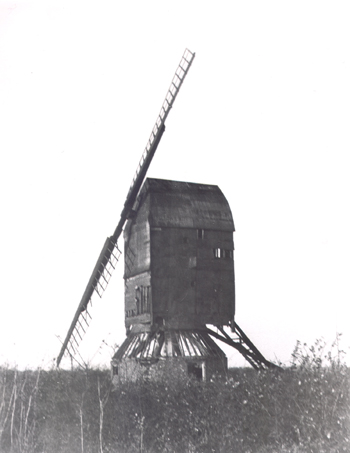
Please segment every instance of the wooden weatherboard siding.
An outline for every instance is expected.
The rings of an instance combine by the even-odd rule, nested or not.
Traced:
[[[125,230],[125,321],[127,326],[143,324],[148,330],[152,324],[163,324],[169,328],[182,329],[196,328],[206,324],[227,325],[233,320],[235,307],[234,267],[233,258],[233,237],[234,225],[230,208],[220,189],[216,186],[164,180],[147,179],[140,193],[133,218],[129,220]]]

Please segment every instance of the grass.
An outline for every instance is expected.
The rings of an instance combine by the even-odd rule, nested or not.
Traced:
[[[344,361],[344,356],[337,341],[327,353],[324,342],[318,340],[311,348],[298,342],[292,357],[292,365],[281,372],[274,370],[259,372],[249,368],[230,369],[227,375],[203,384],[186,378],[181,382],[173,382],[170,376],[165,382],[142,382],[121,384],[111,392],[109,370],[35,371],[20,372],[6,368],[0,369],[0,451],[4,453],[66,453],[127,453],[131,452],[154,453],[158,452],[195,453],[230,452],[241,453],[301,453],[350,452],[350,372]]]

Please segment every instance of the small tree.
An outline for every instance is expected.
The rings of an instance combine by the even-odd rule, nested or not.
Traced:
[[[108,376],[108,381],[107,388],[105,388],[104,394],[102,394],[101,387],[100,376],[98,376],[97,379],[97,386],[99,405],[99,449],[100,453],[103,453],[103,428],[104,414],[104,410],[108,400],[110,393],[112,385],[109,377]]]

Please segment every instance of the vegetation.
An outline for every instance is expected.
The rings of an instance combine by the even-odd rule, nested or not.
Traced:
[[[73,453],[190,452],[207,453],[218,452],[301,453],[350,452],[350,373],[336,342],[329,352],[325,353],[325,344],[319,340],[311,347],[297,343],[292,359],[292,365],[281,372],[275,370],[260,372],[250,369],[231,369],[226,376],[204,384],[186,378],[181,382],[151,382],[125,383],[112,390],[109,370],[83,370],[19,371],[0,367],[0,451],[4,453]]]

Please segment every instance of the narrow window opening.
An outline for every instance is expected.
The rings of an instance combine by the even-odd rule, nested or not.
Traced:
[[[233,251],[231,250],[223,249],[219,248],[215,248],[214,250],[213,248],[214,256],[215,258],[220,259],[220,258],[227,259],[232,259],[233,257]]]
[[[135,294],[136,314],[138,315],[146,313],[150,313],[151,299],[151,287],[149,286],[136,286],[135,289]]]
[[[204,239],[204,229],[197,229],[197,238],[200,239]]]
[[[119,372],[118,367],[119,366],[114,366],[112,367],[113,375],[114,376],[118,376],[118,370]]]
[[[214,257],[218,259],[221,258],[222,254],[222,250],[220,248],[216,248],[212,251],[214,252]]]

